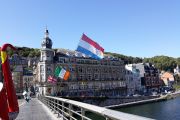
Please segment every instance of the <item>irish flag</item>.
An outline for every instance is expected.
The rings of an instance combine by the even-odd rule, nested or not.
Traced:
[[[70,74],[70,73],[71,72],[67,71],[61,67],[56,67],[55,72],[55,76],[58,77],[63,78],[61,79],[67,80],[69,78]]]

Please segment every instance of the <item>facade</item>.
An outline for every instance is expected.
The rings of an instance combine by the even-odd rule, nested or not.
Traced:
[[[19,93],[23,92],[23,66],[21,65],[17,65],[15,66],[14,67],[12,73],[12,79],[14,83],[15,88],[17,93]]]
[[[151,63],[138,63],[140,64],[135,64],[136,68],[139,69],[140,73],[141,81],[141,85],[144,86],[145,90],[144,88],[145,91],[143,92],[148,92],[154,90],[158,91],[160,87],[162,84],[160,80],[158,69],[154,67]]]
[[[126,86],[124,72],[125,72],[124,63],[122,60],[115,58],[105,57],[105,58],[101,60],[97,60],[84,55],[78,52],[62,49],[55,51],[52,48],[52,42],[50,38],[49,37],[49,33],[47,29],[45,33],[45,37],[43,40],[42,44],[40,61],[37,66],[36,69],[37,73],[36,73],[39,84],[41,94],[57,94],[63,96],[68,96],[75,97],[84,96],[88,97],[95,96],[117,96],[126,95]],[[54,74],[54,71],[57,66],[61,66],[65,69],[70,71],[70,77],[67,81],[63,81],[63,80],[58,78],[58,80],[57,84],[51,84],[47,82],[47,77]]]
[[[28,58],[28,67],[33,68],[34,65],[37,65],[38,61],[39,63],[39,58],[37,57],[33,57],[35,58]]]
[[[168,87],[172,87],[172,85],[174,82],[174,75],[173,74],[169,72],[166,72],[162,74],[161,77],[162,82],[163,80],[164,85]]]
[[[22,65],[22,67],[28,67],[28,62],[27,58],[22,57],[16,54],[14,54],[10,57],[12,58],[9,58],[9,62],[12,69],[13,66]]]
[[[174,70],[174,75],[180,75],[180,69],[178,64],[177,66]]]
[[[125,74],[126,78],[127,90],[128,95],[136,94],[136,93],[140,92],[142,88],[141,83],[141,81],[140,72],[138,68],[137,70],[135,64],[127,64],[129,65],[125,65],[126,72]]]
[[[33,76],[33,72],[30,70],[24,69],[23,72],[23,88],[29,90],[27,89],[33,87],[34,83],[33,79],[34,77]]]

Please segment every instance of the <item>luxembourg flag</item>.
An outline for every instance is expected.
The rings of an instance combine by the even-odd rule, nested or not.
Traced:
[[[77,51],[83,53],[84,53],[84,54],[96,59],[102,59],[103,57],[104,49],[97,43],[88,37],[84,34],[83,34],[78,46]]]

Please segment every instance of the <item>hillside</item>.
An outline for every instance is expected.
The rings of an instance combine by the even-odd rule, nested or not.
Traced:
[[[176,58],[160,55],[162,56],[155,56],[151,58],[144,58],[128,56],[116,53],[106,52],[105,53],[106,55],[110,55],[115,57],[120,58],[124,61],[125,64],[130,64],[135,63],[148,62],[153,63],[158,69],[162,70],[169,71],[173,72],[173,69],[178,65],[180,65],[180,58]],[[40,56],[40,52],[39,49],[34,48],[22,47],[16,47],[18,51],[18,54],[24,57],[38,57]],[[10,50],[9,49],[8,53],[10,56],[14,53]],[[57,50],[56,48],[55,50]]]

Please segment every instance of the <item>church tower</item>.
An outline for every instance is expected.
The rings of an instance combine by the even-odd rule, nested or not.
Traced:
[[[49,30],[48,32],[47,27],[45,31],[45,36],[42,41],[41,46],[42,46],[40,50],[41,56],[40,54],[39,70],[39,81],[42,83],[47,83],[47,79],[49,75],[53,75],[53,66],[54,50],[52,48],[52,41],[49,37]]]
[[[41,56],[40,61],[45,62],[53,62],[54,52],[52,49],[52,41],[49,37],[49,33],[46,27],[45,33],[45,37],[44,37],[42,42],[41,45],[42,46],[41,51]]]

